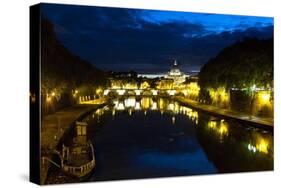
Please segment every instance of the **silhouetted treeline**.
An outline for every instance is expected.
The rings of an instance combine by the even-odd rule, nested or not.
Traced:
[[[52,108],[54,109],[72,104],[73,100],[72,94],[75,89],[80,89],[79,94],[89,95],[95,92],[95,88],[99,86],[104,86],[106,83],[106,77],[104,72],[95,67],[90,63],[83,60],[79,57],[74,55],[66,48],[60,43],[54,31],[54,27],[52,23],[45,19],[42,19],[41,28],[42,28],[41,37],[41,56],[42,60],[41,67],[41,92],[42,98],[46,98],[48,94],[54,92],[60,96],[54,97],[53,104]],[[43,105],[44,105],[46,101],[42,99]]]
[[[224,87],[227,89],[235,87],[236,88],[249,88],[253,86],[266,88],[273,87],[273,39],[266,40],[250,39],[246,39],[243,41],[237,42],[237,43],[222,50],[216,57],[209,60],[201,69],[199,76],[199,83],[202,88],[213,88]]]

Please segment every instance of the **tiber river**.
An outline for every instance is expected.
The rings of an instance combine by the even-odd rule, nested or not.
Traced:
[[[96,167],[92,175],[87,181],[126,179],[159,177],[223,173],[253,171],[273,170],[273,133],[271,132],[255,128],[248,123],[242,123],[237,121],[209,115],[181,105],[177,102],[170,99],[160,98],[141,98],[137,99],[132,97],[117,100],[113,100],[113,104],[98,110],[84,119],[89,123],[87,130],[87,136],[94,143],[96,162]],[[58,170],[53,169],[49,175],[47,183],[72,182],[78,181],[66,177]]]

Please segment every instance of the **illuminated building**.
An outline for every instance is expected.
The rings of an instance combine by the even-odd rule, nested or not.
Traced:
[[[188,75],[185,75],[183,72],[182,73],[178,67],[177,61],[175,60],[173,65],[171,69],[165,77],[165,78],[174,80],[175,85],[176,84],[179,84],[185,82],[187,76],[188,78]]]
[[[190,76],[188,75],[187,75],[181,71],[180,70],[178,67],[178,64],[176,60],[175,60],[173,65],[169,72],[165,74],[161,73],[162,74],[138,74],[138,77],[145,77],[150,79],[159,78],[164,78],[173,80],[175,84],[179,84],[185,82],[185,79]]]

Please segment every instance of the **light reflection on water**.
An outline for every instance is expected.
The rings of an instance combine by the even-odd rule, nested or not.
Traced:
[[[181,114],[185,115],[191,120],[198,124],[198,112],[189,108],[185,106],[180,106],[178,102],[173,101],[169,102],[166,102],[169,100],[161,98],[156,98],[154,99],[150,97],[146,97],[140,98],[137,102],[136,97],[128,97],[123,100],[119,100],[117,99],[113,100],[113,104],[114,104],[113,108],[111,109],[113,113],[112,114],[114,117],[116,109],[118,111],[126,111],[131,115],[133,111],[137,111],[141,110],[144,111],[144,115],[148,111],[146,110],[159,111],[163,114],[163,112],[167,112],[173,114]],[[175,116],[172,116],[172,122],[176,121],[175,120]]]
[[[148,97],[140,98],[128,97],[130,98],[117,99],[113,100],[111,105],[98,110],[83,120],[89,123],[88,132],[88,137],[94,143],[96,158],[96,168],[89,181],[140,178],[203,174],[209,174],[231,172],[260,171],[263,170],[273,170],[273,137],[271,132],[263,131],[253,127],[249,124],[242,124],[236,121],[215,117],[182,105],[175,101],[163,98],[152,98]]]
[[[111,156],[106,157],[101,161],[101,165],[105,168],[93,175],[92,180],[121,179],[166,176],[231,172],[269,170],[273,170],[273,148],[272,133],[262,131],[247,125],[243,125],[233,120],[228,120],[211,116],[182,105],[175,101],[163,98],[156,98],[146,97],[140,98],[131,97],[112,101],[114,105],[106,109],[114,119],[109,121],[104,115],[104,123],[101,127],[99,132],[93,134],[93,141],[97,146],[100,145],[101,153],[114,153],[114,155],[119,155],[121,161],[124,160],[131,161],[123,166],[115,166],[119,171],[119,173],[110,173],[111,166],[106,173],[106,167],[105,160],[111,160],[110,164],[115,165]],[[119,148],[118,144],[124,145],[125,149],[123,148],[124,155],[117,152],[107,151],[103,151],[102,147],[107,147],[113,149]],[[112,138],[121,139],[116,143],[103,140],[106,134],[112,135]],[[93,119],[89,120],[90,124],[96,125]],[[142,172],[137,174],[135,171]],[[131,146],[130,142],[134,142]]]

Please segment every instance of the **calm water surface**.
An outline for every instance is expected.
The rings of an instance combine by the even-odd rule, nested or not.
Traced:
[[[273,137],[271,132],[255,128],[248,123],[243,124],[237,121],[222,118],[209,115],[181,105],[175,101],[162,98],[138,98],[131,97],[127,98],[113,100],[113,104],[98,110],[84,119],[89,123],[87,130],[87,136],[93,143],[95,148],[96,166],[94,172],[88,181],[140,178],[174,176],[204,174],[269,170],[273,170]],[[51,177],[57,175],[56,169],[50,173]]]

